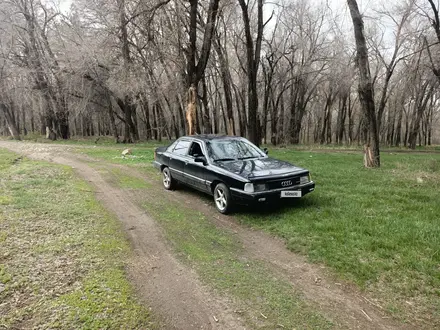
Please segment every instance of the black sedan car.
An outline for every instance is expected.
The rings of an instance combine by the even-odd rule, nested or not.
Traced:
[[[182,137],[167,147],[160,147],[155,150],[154,166],[162,172],[164,188],[168,190],[173,189],[178,182],[192,187],[213,196],[218,211],[224,214],[230,212],[233,203],[246,204],[253,202],[261,203],[276,198],[299,198],[314,190],[315,184],[310,177],[309,171],[286,162],[268,157],[266,153],[246,139],[241,137],[206,135]]]

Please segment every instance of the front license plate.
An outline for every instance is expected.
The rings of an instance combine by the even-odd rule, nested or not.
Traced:
[[[300,198],[302,196],[302,192],[300,191],[282,191],[281,194],[281,198]]]

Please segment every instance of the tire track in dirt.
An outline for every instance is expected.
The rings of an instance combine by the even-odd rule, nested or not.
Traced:
[[[122,190],[114,187],[104,180],[98,171],[72,155],[66,153],[57,146],[53,147],[5,142],[0,141],[0,146],[25,155],[31,159],[48,161],[72,167],[83,178],[95,187],[97,198],[106,208],[116,215],[121,222],[132,244],[135,256],[134,260],[130,260],[128,270],[129,276],[142,300],[153,308],[154,313],[162,318],[164,323],[163,328],[168,329],[244,329],[244,326],[232,309],[232,302],[217,296],[201,283],[194,272],[180,263],[173,255],[156,223],[141,208],[134,204],[131,197]]]
[[[201,200],[203,194],[189,188],[183,187],[175,191],[165,191],[162,186],[160,178],[151,178],[131,167],[115,164],[106,164],[106,166],[123,169],[124,173],[148,182],[155,190],[154,195],[166,198],[171,202],[180,201],[179,205],[199,211],[214,222],[218,226],[227,230],[238,236],[249,258],[264,261],[279,276],[291,283],[294,288],[302,293],[307,301],[311,302],[321,312],[339,328],[358,329],[414,329],[412,325],[399,323],[391,318],[380,305],[367,298],[351,285],[337,279],[329,273],[325,267],[308,263],[306,258],[293,253],[286,248],[284,241],[261,231],[248,228],[239,224],[234,217],[222,215],[217,212],[211,201]],[[131,196],[140,203],[145,196],[135,191],[130,191]]]

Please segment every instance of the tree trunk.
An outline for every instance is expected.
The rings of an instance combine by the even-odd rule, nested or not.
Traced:
[[[359,89],[358,91],[361,105],[369,124],[369,131],[372,142],[372,156],[373,160],[371,165],[374,167],[380,167],[380,160],[379,139],[376,114],[372,81],[369,66],[368,55],[368,51],[364,34],[364,25],[362,17],[359,11],[358,5],[356,0],[347,0],[353,22],[357,53],[357,65],[360,73],[359,82]],[[370,141],[365,141],[368,145]]]
[[[217,35],[214,44],[216,51],[218,55],[220,66],[220,70],[224,93],[226,108],[227,120],[228,124],[227,129],[227,135],[236,135],[235,128],[235,122],[233,114],[233,103],[232,98],[231,75],[229,71],[229,63],[227,53],[222,50],[220,43],[220,36]]]
[[[434,85],[432,85],[427,93],[423,93],[420,97],[421,97],[419,101],[415,103],[415,107],[416,107],[410,130],[408,137],[408,144],[411,149],[416,149],[417,137],[420,132],[420,125],[422,117],[427,107],[427,105],[430,99],[434,89]],[[426,82],[427,85],[430,82]],[[422,89],[425,90],[427,89]]]
[[[276,103],[274,99],[272,97],[271,104],[272,102],[270,116],[271,137],[270,142],[271,140],[271,144],[276,145],[277,143],[277,123],[278,121]]]
[[[409,129],[409,120],[408,116],[406,116],[405,125],[405,132],[403,141],[403,145],[406,146],[408,145]]]
[[[354,133],[353,131],[354,129],[353,106],[354,108],[351,96],[349,94],[348,105],[348,144],[351,145],[353,141],[354,137]]]
[[[278,125],[277,144],[283,143],[286,141],[285,134],[284,124],[285,112],[285,105],[284,98],[281,94],[279,106],[279,114],[278,116],[279,120]]]
[[[322,131],[321,132],[320,143],[322,144],[327,143],[331,143],[331,111],[333,103],[333,93],[332,88],[330,88],[329,93],[326,98],[326,103],[324,111],[324,115]]]
[[[345,94],[340,97],[339,102],[339,109],[337,121],[336,134],[336,143],[341,144],[343,143],[343,140],[345,128],[345,123],[347,111],[347,104],[348,94]]]
[[[246,92],[241,92],[238,88],[237,86],[233,85],[234,89],[235,97],[237,108],[238,113],[239,123],[240,136],[245,137],[247,134],[246,125],[247,121],[246,110],[246,102],[243,94]]]
[[[202,96],[202,102],[204,111],[203,112],[203,120],[204,130],[205,134],[212,134],[212,130],[211,121],[210,111],[208,99],[208,93],[207,89],[206,78],[202,78],[202,89],[203,87]]]
[[[131,131],[131,127],[132,125],[130,124],[132,116],[131,112],[130,99],[130,98],[127,94],[123,103],[124,119],[124,134],[123,143],[133,143],[134,141],[132,137]]]
[[[154,140],[158,140],[158,127],[157,110],[157,103],[158,102],[154,103],[152,107],[153,117],[153,128],[152,126],[153,136]]]
[[[120,143],[119,138],[116,126],[115,119],[113,111],[113,106],[112,101],[110,95],[107,95],[108,99],[108,113],[110,121],[110,128],[113,136],[115,140],[115,143]]]
[[[260,60],[261,46],[263,34],[263,0],[257,0],[257,36],[254,44],[252,37],[250,19],[248,9],[248,3],[244,0],[239,0],[240,8],[241,6],[245,33],[245,39],[247,59],[247,67],[246,65],[248,84],[248,122],[247,127],[249,140],[258,146],[260,145],[259,135],[258,130],[259,126],[258,121],[258,100],[257,79]]]
[[[402,127],[403,113],[404,112],[403,107],[403,103],[399,113],[397,122],[395,130],[395,133],[394,146],[400,146],[401,142]]]
[[[127,22],[125,4],[125,0],[117,0],[119,12],[120,35],[122,56],[123,61],[124,73],[124,78],[123,80],[127,86],[128,82],[129,73],[131,69],[131,60],[128,36]],[[133,129],[136,129],[132,119],[132,109],[133,100],[132,96],[128,95],[128,91],[125,91],[125,95],[123,100],[118,100],[118,103],[121,109],[124,113],[124,132],[123,143],[133,143],[135,139],[136,133]]]
[[[198,8],[198,4],[199,0],[189,0],[190,4],[190,27],[188,32],[189,36],[189,44],[187,56],[187,82],[188,94],[189,96],[194,93],[193,89],[195,89],[195,94],[197,95],[197,89],[199,81],[204,77],[207,64],[209,59],[212,42],[216,23],[218,10],[219,0],[210,0],[209,6],[207,14],[208,18],[205,27],[202,46],[197,63],[196,64],[197,46],[197,30]],[[192,120],[197,117],[197,99],[193,100],[190,97],[187,104],[186,117],[189,122],[191,121],[191,128],[192,126]],[[192,129],[189,129],[189,134],[193,134]],[[200,126],[197,120],[196,125]],[[200,131],[199,127],[196,129]]]
[[[9,132],[10,132],[11,136],[16,140],[21,140],[20,136],[19,131],[16,125],[15,119],[11,110],[11,109],[4,104],[0,102],[0,112],[4,113]]]
[[[27,133],[26,122],[26,111],[24,106],[21,106],[22,122],[22,129],[23,135],[25,135],[26,136],[28,132]]]
[[[66,111],[58,111],[56,114],[59,136],[63,139],[69,139],[70,137],[69,127],[68,112]]]

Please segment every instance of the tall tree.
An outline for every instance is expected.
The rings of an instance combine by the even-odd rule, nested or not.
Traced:
[[[197,21],[199,17],[199,0],[189,0],[190,4],[190,25],[188,33],[189,35],[189,45],[187,53],[187,79],[188,97],[187,118],[197,119],[196,111],[197,109],[197,88],[204,75],[210,54],[212,42],[214,35],[218,12],[219,0],[210,0],[209,7],[207,13],[207,20],[205,26],[202,45],[200,52],[198,61],[196,61],[197,55]],[[191,134],[195,132],[191,131],[188,133]]]
[[[359,71],[359,84],[358,91],[362,109],[368,122],[368,129],[371,143],[372,157],[370,157],[369,147],[366,148],[366,155],[367,159],[366,166],[370,165],[373,167],[380,167],[380,161],[379,138],[376,113],[375,108],[374,93],[370,70],[368,55],[368,50],[364,33],[364,23],[356,0],[347,0],[354,27],[354,32],[356,44],[357,56],[356,60]],[[368,143],[370,141],[364,141]]]
[[[263,30],[266,23],[263,22],[263,0],[257,0],[257,33],[255,41],[253,39],[251,29],[251,24],[249,8],[250,0],[239,0],[240,7],[241,7],[244,26],[246,50],[246,70],[248,82],[248,136],[251,141],[258,146],[261,138],[259,132],[260,124],[258,118],[258,100],[257,79],[260,62],[261,48],[263,36]]]
[[[128,24],[126,15],[125,0],[117,0],[118,4],[120,29],[120,35],[123,65],[123,81],[127,87],[130,73],[132,69],[131,66],[132,62],[130,53],[127,24]],[[124,132],[123,143],[132,143],[139,138],[137,133],[137,129],[133,121],[133,115],[135,108],[133,96],[126,90],[124,98],[119,100],[119,104],[124,113]]]

